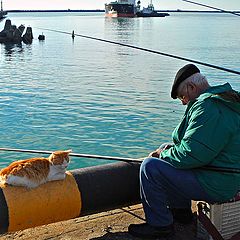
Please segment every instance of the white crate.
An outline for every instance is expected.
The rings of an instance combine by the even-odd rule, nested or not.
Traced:
[[[210,219],[215,226],[218,230],[224,239],[229,239],[235,234],[240,231],[240,200],[235,202],[226,203],[222,204],[218,204],[210,205]]]
[[[222,204],[207,204],[209,211],[207,214],[211,221],[215,226],[224,239],[227,240],[237,233],[240,232],[240,200],[239,196],[231,202],[227,202]],[[198,222],[197,237],[200,239],[212,240],[212,238],[205,230],[200,222]]]

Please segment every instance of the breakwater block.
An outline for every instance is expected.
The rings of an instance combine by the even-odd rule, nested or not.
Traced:
[[[22,41],[27,44],[31,44],[33,39],[32,27],[27,27],[25,34],[23,34],[25,29],[25,26],[21,24],[17,29],[16,25],[12,25],[11,20],[9,19],[7,19],[5,23],[4,28],[0,33],[0,43],[21,43]]]
[[[86,215],[116,208],[122,206],[126,206],[131,204],[140,202],[139,187],[139,170],[140,164],[136,163],[119,162],[115,163],[67,171],[65,180],[49,182],[33,189],[29,189],[24,187],[15,187],[7,185],[0,186],[0,233],[11,232],[74,218]]]

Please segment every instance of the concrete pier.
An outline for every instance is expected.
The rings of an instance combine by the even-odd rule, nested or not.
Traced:
[[[44,240],[48,239],[61,240],[65,239],[70,240],[139,240],[139,238],[135,238],[128,234],[127,229],[129,224],[134,223],[140,223],[144,222],[144,215],[141,203],[127,207],[119,208],[113,210],[77,218],[69,220],[28,229],[22,231],[18,231],[14,233],[9,233],[0,235],[0,240],[14,240],[12,239],[23,240],[31,239]],[[181,225],[175,224],[175,229],[176,233],[175,236],[167,240],[196,240],[196,223],[188,225]],[[193,211],[195,211],[195,204],[193,204]]]

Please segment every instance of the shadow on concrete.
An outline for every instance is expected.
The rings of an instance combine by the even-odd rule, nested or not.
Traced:
[[[95,238],[91,238],[90,240],[139,240],[139,238],[134,237],[129,234],[126,232],[116,232],[114,233],[107,233],[103,236]],[[158,240],[177,240],[177,238],[171,238],[171,239],[166,238],[162,238]],[[186,238],[185,240],[187,240]]]
[[[196,225],[194,224],[195,223],[187,225],[175,224],[175,235],[168,238],[158,238],[158,240],[197,240],[196,235]],[[134,237],[129,234],[127,233],[129,232],[113,232],[115,233],[109,232],[112,230],[109,230],[106,234],[100,237],[92,238],[90,240],[133,240],[139,240],[139,238]]]

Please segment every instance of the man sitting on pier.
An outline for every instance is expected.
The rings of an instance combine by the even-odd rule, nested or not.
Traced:
[[[146,218],[146,223],[138,224],[131,224],[129,227],[129,233],[137,237],[152,239],[169,236],[174,233],[173,223],[176,221],[185,224],[192,222],[191,200],[203,200],[210,203],[227,201],[234,196],[240,188],[240,174],[218,171],[219,168],[224,169],[240,169],[240,94],[232,89],[229,83],[211,87],[206,78],[195,65],[189,63],[177,72],[172,88],[171,95],[173,99],[179,99],[183,105],[188,105],[183,118],[172,134],[173,140],[173,144],[165,144],[150,154],[141,165],[140,176],[141,197]]]

